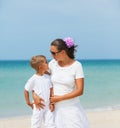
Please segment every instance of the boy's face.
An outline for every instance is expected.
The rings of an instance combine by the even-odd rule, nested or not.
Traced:
[[[46,59],[44,59],[42,66],[41,66],[44,71],[47,71],[48,69],[48,63]]]

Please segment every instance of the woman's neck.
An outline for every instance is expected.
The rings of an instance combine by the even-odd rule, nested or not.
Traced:
[[[74,63],[75,60],[70,58],[63,58],[65,59],[58,62],[58,63],[61,67],[65,67],[69,66]]]

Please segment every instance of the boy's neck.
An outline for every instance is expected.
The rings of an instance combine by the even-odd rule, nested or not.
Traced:
[[[40,76],[44,75],[46,73],[44,72],[37,72],[36,74]]]

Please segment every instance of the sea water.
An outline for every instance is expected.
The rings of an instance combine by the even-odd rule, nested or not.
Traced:
[[[120,109],[120,60],[78,60],[82,63],[85,77],[84,90],[84,94],[80,97],[80,101],[82,105],[86,111],[99,111],[113,109]],[[35,72],[30,66],[29,61],[25,60],[13,60],[14,61],[10,60],[6,61],[0,61],[0,118],[24,115],[28,115],[32,113],[32,112],[31,108],[26,105],[24,95],[24,88],[25,84],[27,81]],[[31,99],[32,101],[32,96]]]

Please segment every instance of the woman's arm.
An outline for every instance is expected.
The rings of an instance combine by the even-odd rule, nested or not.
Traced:
[[[50,98],[51,103],[53,103],[64,100],[73,98],[79,96],[83,94],[84,86],[84,78],[80,78],[75,80],[76,85],[76,89],[70,93],[60,96],[54,96]]]

